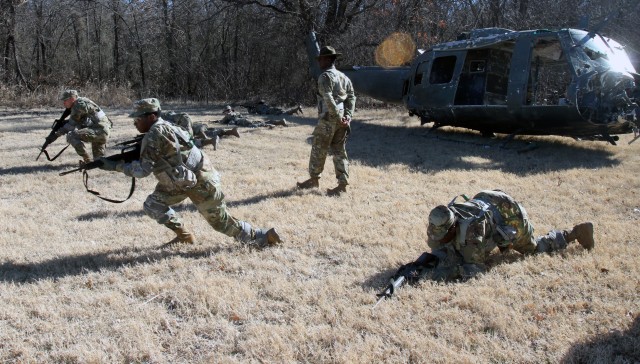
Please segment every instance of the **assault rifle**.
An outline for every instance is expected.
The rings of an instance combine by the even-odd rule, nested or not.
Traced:
[[[58,137],[56,134],[56,132],[67,124],[68,120],[64,120],[70,115],[71,109],[66,108],[59,119],[55,119],[51,127],[51,131],[45,139],[45,141],[40,149],[40,152],[35,160],[37,161],[43,153],[44,153],[48,160],[51,161],[55,160],[58,157],[67,149],[68,145],[64,148],[51,159],[46,149],[47,147],[55,141]]]
[[[116,144],[116,145],[121,147],[121,152],[104,158],[111,161],[128,163],[139,159],[140,157],[142,140],[145,134],[140,134],[133,139]],[[94,169],[99,168],[104,164],[102,160],[98,159],[84,164],[77,168],[68,171],[62,172],[58,175],[62,176],[79,171],[83,172],[83,182],[87,191],[92,194],[103,200],[114,203],[120,203],[129,199],[135,190],[135,177],[132,177],[132,182],[129,195],[125,200],[115,200],[102,197],[99,192],[92,190],[88,188],[88,181],[89,177],[87,171]]]
[[[401,266],[394,276],[390,280],[390,282],[384,290],[376,295],[379,299],[372,308],[373,309],[386,298],[391,298],[397,289],[407,282],[414,283],[418,281],[422,276],[422,272],[426,269],[431,268],[436,263],[438,258],[435,255],[425,252],[415,261]]]

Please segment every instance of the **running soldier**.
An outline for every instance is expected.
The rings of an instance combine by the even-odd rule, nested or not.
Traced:
[[[195,240],[194,236],[184,225],[181,218],[171,207],[187,198],[191,199],[201,214],[214,229],[248,246],[260,247],[271,246],[282,242],[275,228],[267,229],[255,229],[249,223],[236,219],[227,212],[225,197],[222,191],[219,174],[210,164],[205,155],[192,143],[190,135],[182,129],[160,118],[161,109],[159,101],[154,98],[140,100],[136,102],[134,112],[130,114],[138,131],[144,134],[142,142],[139,160],[130,163],[116,162],[101,157],[102,169],[121,172],[128,176],[143,178],[153,173],[158,181],[155,190],[144,202],[144,210],[146,214],[175,233],[176,237],[169,244],[181,243],[193,244]]]

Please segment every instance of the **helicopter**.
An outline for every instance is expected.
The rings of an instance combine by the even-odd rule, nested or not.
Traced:
[[[517,31],[501,28],[482,28],[463,33],[454,41],[438,44],[420,53],[406,66],[385,67],[381,66],[357,66],[339,67],[351,80],[356,92],[387,103],[404,104],[410,116],[419,116],[422,125],[433,122],[432,130],[445,126],[453,126],[476,130],[487,136],[497,133],[510,134],[510,139],[517,135],[560,135],[582,140],[603,140],[615,145],[619,138],[616,134],[634,133],[634,141],[640,137],[637,125],[640,95],[640,78],[621,44],[596,32],[572,28],[553,30],[542,29]],[[311,74],[317,78],[321,73],[315,60],[320,51],[315,32],[310,32],[306,44]]]

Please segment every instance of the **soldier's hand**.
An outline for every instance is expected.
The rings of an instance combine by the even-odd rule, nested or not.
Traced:
[[[102,163],[99,167],[101,169],[109,171],[116,171],[117,169],[118,162],[110,160],[106,158],[103,157],[99,159]]]
[[[347,115],[345,115],[341,120],[342,125],[347,126],[349,126],[351,121],[351,117]]]

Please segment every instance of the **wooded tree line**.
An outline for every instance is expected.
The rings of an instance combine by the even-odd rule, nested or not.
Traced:
[[[419,48],[426,49],[437,43],[454,39],[461,32],[480,27],[500,27],[518,30],[536,28],[576,27],[586,14],[592,27],[611,13],[614,19],[601,32],[628,46],[628,51],[637,55],[640,45],[638,0],[441,0],[97,0],[0,0],[0,37],[3,60],[0,64],[0,80],[4,86],[30,93],[49,88],[100,86],[131,88],[139,96],[177,97],[196,100],[263,98],[284,103],[314,100],[303,41],[310,30],[315,30],[322,44],[331,44],[344,53],[342,64],[375,64],[375,48],[393,32],[407,32]]]

